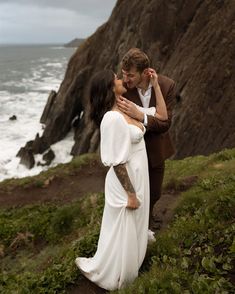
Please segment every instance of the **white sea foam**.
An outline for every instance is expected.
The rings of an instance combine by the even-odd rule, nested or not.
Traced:
[[[20,159],[14,156],[11,156],[12,152],[15,152],[13,147],[9,152],[9,159],[0,159],[0,170],[1,172],[0,177],[0,181],[9,178],[19,178],[36,175],[42,171],[55,166],[60,163],[65,163],[71,161],[73,155],[70,155],[71,149],[74,143],[73,135],[74,136],[72,130],[66,137],[66,138],[52,145],[51,144],[51,149],[55,152],[55,157],[50,165],[51,166],[42,166],[37,163],[44,163],[42,158],[44,154],[39,154],[35,155],[35,167],[31,169],[26,168],[25,166],[19,163]],[[47,151],[43,152],[46,153]]]
[[[47,63],[46,66],[49,67],[54,67],[61,68],[63,65],[60,63]]]
[[[24,146],[27,141],[34,139],[37,132],[41,135],[43,131],[42,126],[39,122],[49,94],[51,90],[58,91],[61,82],[63,78],[69,54],[73,54],[73,50],[67,51],[59,50],[56,56],[50,54],[52,47],[44,48],[38,47],[38,54],[34,54],[36,49],[25,48],[25,54],[23,59],[19,58],[17,49],[9,58],[10,51],[6,51],[3,56],[3,63],[6,60],[4,75],[0,75],[0,174],[0,181],[13,177],[21,177],[38,174],[42,170],[48,169],[48,165],[44,167],[35,165],[33,169],[29,170],[25,167],[19,164],[20,159],[15,156],[20,148]],[[51,165],[52,166],[62,162],[67,162],[71,160],[70,152],[73,144],[73,134],[71,133],[63,140],[53,145],[52,148],[56,156]],[[35,155],[35,162],[42,161],[42,155]],[[8,120],[14,114],[18,118],[15,120]],[[10,68],[7,60],[9,59],[13,60]]]
[[[46,167],[36,167],[31,170],[29,170],[19,164],[19,159],[15,157],[18,151],[26,142],[35,138],[36,133],[42,134],[43,131],[42,126],[39,121],[48,96],[46,93],[30,92],[26,94],[20,94],[12,95],[9,100],[7,95],[5,97],[5,101],[2,100],[3,96],[1,92],[0,93],[1,100],[6,103],[3,103],[4,109],[1,109],[2,114],[0,127],[1,139],[0,162],[0,181],[7,178],[14,177],[22,177],[30,175],[34,175],[48,168]],[[72,159],[69,153],[73,145],[73,141],[70,135],[64,140],[54,145],[53,149],[55,148],[56,157],[53,162],[52,166],[61,162],[66,162]],[[13,120],[8,119],[13,115],[16,115],[17,119]],[[51,89],[50,87],[45,85],[43,88]],[[41,159],[39,155],[38,160]]]
[[[50,49],[55,50],[60,50],[65,48],[66,47],[58,46],[56,47],[50,47]]]

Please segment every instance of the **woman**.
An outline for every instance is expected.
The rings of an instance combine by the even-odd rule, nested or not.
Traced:
[[[76,258],[76,264],[84,275],[89,279],[101,287],[107,290],[113,290],[121,288],[130,283],[138,276],[138,271],[144,259],[147,247],[148,237],[149,201],[149,179],[146,152],[144,138],[145,128],[141,123],[129,117],[120,111],[117,106],[117,100],[126,90],[121,82],[111,70],[103,70],[95,75],[91,80],[90,95],[91,112],[90,117],[100,127],[101,139],[101,159],[103,164],[110,167],[105,180],[105,204],[97,250],[95,254],[92,258],[84,258],[80,257]]]

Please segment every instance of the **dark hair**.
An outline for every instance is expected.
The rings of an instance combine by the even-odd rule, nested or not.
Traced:
[[[122,69],[128,71],[133,67],[135,67],[136,68],[138,72],[143,72],[143,70],[150,67],[150,62],[148,56],[142,51],[138,48],[131,48],[124,56],[122,59],[121,64]]]
[[[90,119],[95,122],[96,125],[99,126],[104,115],[107,111],[111,110],[115,102],[115,95],[113,91],[114,83],[115,76],[113,71],[111,70],[102,70],[93,75],[91,79],[89,91],[90,107]]]

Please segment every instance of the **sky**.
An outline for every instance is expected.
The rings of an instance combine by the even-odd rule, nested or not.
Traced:
[[[107,21],[117,1],[118,0],[0,0],[0,44],[47,43],[66,43],[75,38],[85,38],[94,33],[97,28],[105,22]]]

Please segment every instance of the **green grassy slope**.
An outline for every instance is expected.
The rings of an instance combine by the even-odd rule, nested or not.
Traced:
[[[134,284],[119,293],[224,293],[234,293],[235,289],[234,281],[235,279],[235,218],[235,149],[214,154],[208,157],[200,156],[185,159],[178,161],[168,161],[165,186],[171,186],[180,187],[182,178],[192,175],[198,175],[198,181],[192,188],[182,194],[176,210],[174,219],[167,229],[159,234],[155,243],[150,246],[148,256],[149,270],[139,277]]]
[[[174,218],[168,228],[157,235],[157,240],[149,246],[145,262],[141,269],[140,275],[130,287],[118,292],[126,293],[231,293],[235,290],[234,281],[234,261],[235,247],[234,234],[235,224],[234,220],[235,206],[235,149],[223,151],[207,157],[199,156],[177,161],[167,161],[164,187],[168,189],[181,190],[182,182],[186,176],[198,176],[198,180],[189,190],[182,192],[176,209]],[[88,194],[78,201],[58,206],[54,204],[34,205],[18,208],[0,209],[0,258],[1,262],[0,285],[0,293],[66,293],[69,286],[79,280],[80,274],[75,265],[74,260],[76,256],[92,256],[96,250],[97,243],[104,202],[104,194]],[[56,173],[68,174],[70,169],[79,168],[79,164],[85,162],[81,159],[56,168]],[[17,182],[22,186],[22,180],[13,180],[3,184],[17,186]],[[41,180],[42,175],[32,178],[34,183]],[[27,179],[27,187],[30,186],[30,179]],[[53,176],[53,169],[48,173]]]

